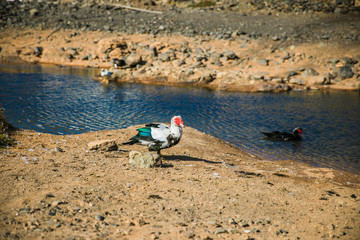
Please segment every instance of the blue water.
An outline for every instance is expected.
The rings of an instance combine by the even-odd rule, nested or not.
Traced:
[[[278,93],[240,93],[213,91],[201,89],[133,84],[111,84],[106,87],[91,79],[99,71],[93,69],[27,65],[0,65],[0,104],[5,110],[7,118],[15,127],[56,134],[74,134],[97,130],[125,128],[129,126],[151,122],[168,122],[173,115],[181,115],[186,125],[220,138],[236,145],[240,148],[263,159],[280,160],[296,160],[319,166],[339,169],[360,174],[360,97],[358,92],[300,92]],[[304,132],[304,140],[299,143],[269,141],[263,138],[261,131],[279,130],[289,131],[300,125]]]

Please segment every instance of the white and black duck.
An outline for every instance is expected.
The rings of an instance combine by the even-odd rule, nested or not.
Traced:
[[[111,77],[112,74],[114,74],[110,71],[106,69],[102,69],[100,73],[101,76],[104,77],[108,77],[106,78]]]
[[[131,138],[129,142],[122,143],[125,145],[132,145],[137,143],[148,146],[149,151],[156,151],[160,156],[160,150],[162,149],[169,148],[176,145],[181,139],[184,126],[183,120],[182,120],[181,116],[174,116],[171,120],[171,125],[169,126],[164,124],[154,123],[146,124],[143,128],[137,128],[138,134]]]

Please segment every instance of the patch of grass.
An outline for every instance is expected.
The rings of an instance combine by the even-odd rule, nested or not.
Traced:
[[[9,137],[7,133],[8,132],[12,129],[12,128],[8,122],[7,122],[5,117],[4,110],[0,108],[0,148],[4,148],[7,146],[9,146],[15,144],[15,140]]]
[[[216,3],[212,1],[206,0],[205,1],[201,1],[197,3],[191,4],[187,7],[197,8],[195,7],[212,7],[216,5]]]
[[[5,146],[10,146],[15,144],[15,140],[7,136],[7,134],[0,134],[0,149],[3,148],[7,147]]]

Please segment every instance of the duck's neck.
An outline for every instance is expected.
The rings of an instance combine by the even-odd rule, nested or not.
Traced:
[[[179,126],[175,124],[171,124],[170,131],[172,132],[170,133],[177,137],[180,137],[182,134],[182,128]]]

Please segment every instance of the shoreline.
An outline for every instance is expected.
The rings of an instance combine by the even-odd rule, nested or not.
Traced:
[[[170,36],[130,35],[121,33],[99,32],[72,30],[23,30],[9,29],[2,33],[0,58],[4,62],[20,62],[96,68],[105,68],[113,73],[111,77],[107,79],[100,77],[100,71],[94,79],[106,84],[110,81],[200,87],[216,90],[230,91],[263,92],[285,92],[295,90],[336,90],[359,91],[360,81],[356,49],[360,50],[359,46],[317,43],[313,44],[306,43],[293,45],[283,48],[270,43],[274,50],[263,50],[264,45],[269,44],[266,40],[250,40],[241,36],[233,40],[220,40],[208,38],[194,38],[177,35]],[[339,72],[344,72],[346,68],[353,77],[342,80],[336,76]],[[123,59],[125,66],[114,69],[114,58]],[[355,64],[347,67],[350,61]]]
[[[99,140],[113,140],[118,144],[125,141],[136,132],[136,126],[124,129],[94,132],[72,135],[54,135],[25,130],[19,130],[13,135],[18,144],[2,150],[0,178],[4,184],[0,187],[0,214],[0,236],[24,239],[53,238],[101,238],[105,237],[135,239],[139,238],[172,239],[188,239],[190,235],[199,239],[258,238],[262,239],[295,238],[332,238],[351,239],[357,236],[360,231],[357,224],[360,219],[360,215],[356,210],[360,204],[360,176],[332,169],[311,167],[303,163],[288,161],[277,162],[258,159],[247,154],[232,145],[189,127],[185,128],[183,139],[175,147],[164,150],[164,166],[160,168],[143,169],[130,167],[128,154],[130,150],[148,152],[143,146],[119,146],[119,151],[89,150],[88,143]]]

